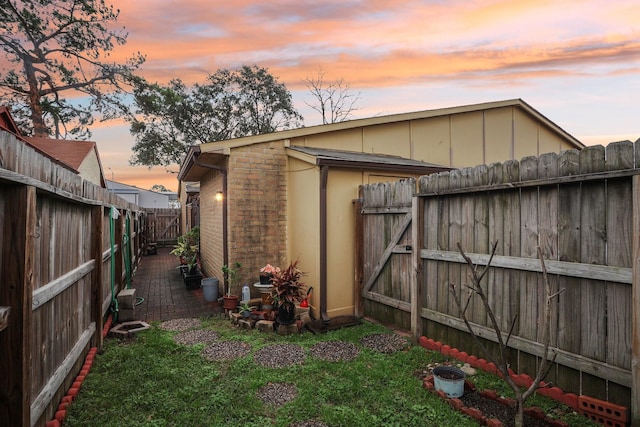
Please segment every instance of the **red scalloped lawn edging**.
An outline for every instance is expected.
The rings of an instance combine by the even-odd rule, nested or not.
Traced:
[[[579,396],[573,393],[565,393],[560,387],[550,387],[545,382],[541,381],[536,393],[540,394],[565,404],[581,414],[601,424],[612,427],[626,427],[629,422],[629,413],[628,408],[598,399],[583,395]],[[429,338],[421,336],[418,343],[423,347],[468,364],[473,367],[502,377],[495,364],[479,358]],[[518,386],[526,388],[533,384],[533,380],[528,374],[516,374],[509,368],[510,376]],[[496,427],[502,423],[490,425]],[[551,420],[550,423],[557,420]]]
[[[489,427],[502,427],[503,423],[499,420],[494,418],[487,418],[479,409],[465,406],[464,402],[458,398],[449,398],[443,391],[435,389],[434,378],[432,375],[423,379],[423,387],[433,393],[445,400],[456,410],[474,419],[481,425]],[[534,407],[529,407],[524,410],[525,414],[533,418],[545,421],[549,426],[556,427],[568,427],[568,423],[546,417],[544,413],[540,408]],[[485,390],[478,392],[483,398],[494,400],[508,407],[515,407],[516,403],[514,399],[499,397],[495,391],[491,390]],[[471,382],[466,380],[464,386],[465,392],[475,392],[477,387]]]
[[[54,418],[46,423],[46,427],[59,427],[63,424],[66,417],[66,411],[68,407],[75,399],[85,378],[88,374],[90,370],[97,353],[97,347],[92,347],[89,351],[87,355],[83,366],[66,394],[62,399],[55,413]],[[113,320],[113,316],[109,314],[102,331],[103,338],[106,337],[111,327]]]

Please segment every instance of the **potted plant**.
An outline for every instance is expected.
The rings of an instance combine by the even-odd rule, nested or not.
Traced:
[[[199,244],[200,230],[198,226],[192,228],[186,233],[178,237],[177,242],[173,249],[170,253],[178,257],[180,260],[181,265],[185,265],[188,266],[189,270],[193,269],[197,263],[197,258],[199,251]]]
[[[290,324],[295,322],[295,304],[301,302],[305,296],[304,290],[305,286],[300,280],[305,274],[297,267],[299,260],[297,260],[278,272],[274,272],[271,281],[274,288],[272,292],[274,304],[277,308],[279,317],[275,320],[280,324]]]
[[[254,306],[250,306],[248,301],[244,302],[238,306],[238,312],[245,318],[249,318],[252,312],[252,311],[257,309],[258,308]]]
[[[270,285],[271,283],[271,279],[273,276],[273,274],[280,271],[280,267],[275,267],[270,264],[267,264],[267,265],[261,268],[260,271],[259,280],[260,278],[260,284],[265,285]]]
[[[239,295],[233,295],[231,290],[236,287],[239,280],[239,271],[242,266],[242,264],[236,261],[232,266],[224,265],[222,269],[225,279],[226,287],[227,285],[226,293],[224,297],[224,303],[223,307],[227,310],[235,310],[238,304],[239,299]]]

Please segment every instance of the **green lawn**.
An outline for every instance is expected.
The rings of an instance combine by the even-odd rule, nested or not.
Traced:
[[[360,346],[360,339],[371,334],[390,333],[385,327],[370,322],[321,335],[305,334],[286,337],[234,328],[226,319],[203,319],[203,327],[215,330],[222,340],[231,339],[241,340],[251,345],[249,354],[235,361],[209,362],[199,354],[205,345],[185,346],[176,344],[171,337],[177,333],[162,330],[155,325],[151,330],[139,333],[135,340],[124,342],[113,339],[106,340],[103,354],[98,355],[76,399],[68,410],[65,426],[285,426],[305,420],[319,420],[330,426],[478,426],[473,421],[450,408],[447,403],[423,389],[416,373],[424,370],[429,363],[446,361],[445,357],[416,345],[392,354],[383,354]],[[260,348],[276,343],[296,343],[308,351],[304,363],[286,368],[270,369],[255,364],[253,354]],[[318,341],[342,340],[354,343],[360,350],[359,356],[348,362],[328,362],[317,359],[309,354],[308,349]],[[266,405],[257,397],[257,391],[267,384],[282,382],[296,384],[299,397],[281,406]],[[542,397],[536,397],[534,403],[551,413],[560,411],[564,420],[576,426],[587,425],[588,419],[578,415],[566,415],[566,407]],[[481,373],[470,379],[485,388],[501,388],[501,381],[495,376]]]

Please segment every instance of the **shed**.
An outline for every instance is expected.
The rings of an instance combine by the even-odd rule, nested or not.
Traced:
[[[355,309],[356,278],[354,202],[358,195],[358,185],[419,176],[450,169],[521,158],[525,156],[585,147],[579,141],[520,99],[510,100],[363,119],[214,142],[192,147],[182,163],[178,178],[181,182],[181,198],[186,197],[185,186],[187,182],[200,182],[199,215],[201,231],[201,252],[203,268],[207,274],[222,278],[221,266],[241,261],[242,285],[258,281],[259,268],[267,264],[283,266],[299,258],[301,269],[306,272],[305,283],[314,288],[312,302],[314,317],[326,319],[334,316],[353,314]],[[221,202],[215,197],[217,193],[223,196]]]

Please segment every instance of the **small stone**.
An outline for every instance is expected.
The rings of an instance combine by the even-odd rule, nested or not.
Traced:
[[[476,370],[467,363],[465,363],[460,369],[468,376],[472,376],[476,374]]]
[[[242,315],[239,313],[230,313],[230,317],[231,321],[234,325],[238,325],[240,319],[242,319]]]
[[[250,318],[246,318],[238,320],[238,325],[244,329],[252,329],[254,324],[255,324],[255,320],[249,319]]]
[[[265,332],[265,333],[274,331],[274,323],[273,321],[265,320],[258,320],[255,326],[260,332]]]
[[[278,335],[289,335],[297,333],[299,333],[298,325],[295,323],[288,325],[279,325],[277,331]]]

